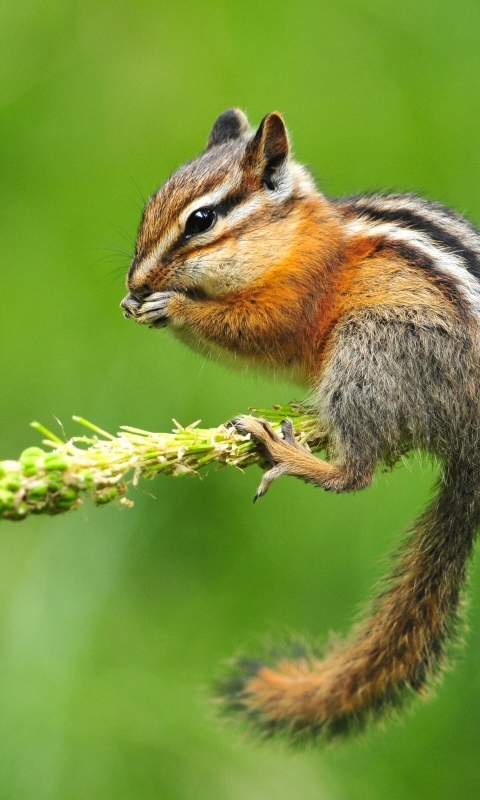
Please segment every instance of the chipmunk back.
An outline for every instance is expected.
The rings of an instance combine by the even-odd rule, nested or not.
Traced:
[[[448,645],[457,635],[460,598],[480,516],[480,233],[464,218],[443,206],[409,194],[371,194],[332,200],[319,192],[307,170],[292,159],[287,131],[279,113],[268,114],[254,133],[242,112],[234,109],[223,113],[214,125],[204,153],[175,172],[146,205],[127,282],[130,293],[122,303],[126,316],[153,327],[167,326],[186,343],[220,357],[288,373],[309,387],[311,404],[327,434],[327,461],[316,458],[296,442],[288,419],[278,437],[265,421],[246,416],[236,419],[237,430],[256,439],[271,466],[262,479],[256,498],[264,494],[274,479],[287,474],[337,493],[367,488],[378,465],[392,465],[409,450],[426,451],[440,463],[435,499],[415,524],[375,602],[347,640],[331,647],[324,655],[295,643],[291,651],[264,658],[239,657],[217,689],[226,707],[269,736],[285,731],[293,741],[333,736],[363,727],[367,721],[425,691],[445,664]]]

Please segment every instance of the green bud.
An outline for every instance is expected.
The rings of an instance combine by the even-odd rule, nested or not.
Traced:
[[[63,476],[61,472],[48,472],[46,476],[47,484],[49,492],[55,493],[60,491],[63,487]]]
[[[32,501],[40,501],[44,500],[47,494],[48,487],[44,484],[39,484],[31,488],[28,495],[28,499]]]
[[[6,488],[10,491],[15,492],[19,490],[21,486],[20,476],[17,474],[11,473],[13,474],[8,474],[5,478],[1,483],[2,488]]]
[[[60,455],[55,453],[50,454],[46,455],[44,460],[45,468],[50,471],[50,470],[63,471],[67,470],[69,465],[67,461],[64,457]]]
[[[30,447],[23,451],[20,457],[20,461],[23,474],[27,477],[31,477],[37,474],[38,470],[43,467],[43,458],[46,454],[40,448],[34,447]]]
[[[4,510],[10,509],[14,507],[14,495],[10,492],[4,489],[0,489],[0,510],[6,509]]]
[[[95,497],[94,502],[96,506],[102,506],[107,504],[111,501],[110,500],[107,496],[103,495],[99,495]]]
[[[96,494],[94,501],[97,506],[105,505],[112,501],[118,494],[118,489],[115,487],[111,487],[105,490],[100,493]]]
[[[38,471],[37,461],[31,461],[27,462],[22,462],[23,471],[24,477],[32,477],[36,475]]]
[[[37,447],[29,447],[24,450],[21,454],[20,459],[21,461],[28,460],[32,458],[39,458],[45,456],[45,452],[41,449]]]
[[[78,492],[74,487],[66,487],[60,491],[60,499],[67,500],[74,500],[77,498]]]
[[[76,489],[72,487],[67,487],[62,489],[58,498],[56,501],[56,508],[63,510],[67,510],[73,506],[78,497],[78,493]]]
[[[56,503],[56,509],[60,511],[66,511],[71,509],[75,502],[75,500],[58,500]]]

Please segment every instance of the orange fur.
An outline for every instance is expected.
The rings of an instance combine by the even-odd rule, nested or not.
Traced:
[[[452,212],[409,195],[372,195],[331,202],[317,191],[307,172],[289,158],[289,139],[281,116],[275,112],[267,116],[253,135],[243,114],[235,108],[217,118],[203,155],[179,169],[154,196],[145,210],[127,283],[131,293],[123,302],[126,314],[145,324],[170,325],[174,333],[192,346],[289,373],[309,386],[326,434],[328,461],[317,459],[297,443],[287,419],[279,437],[264,420],[241,416],[236,421],[237,431],[253,436],[269,465],[255,497],[263,495],[273,480],[287,474],[336,493],[368,487],[378,464],[392,465],[409,449],[420,448],[438,457],[442,465],[437,497],[416,523],[410,541],[403,547],[392,574],[368,615],[345,642],[335,644],[323,659],[305,648],[293,658],[277,655],[266,661],[239,659],[219,690],[226,705],[271,735],[284,730],[293,737],[331,736],[365,724],[369,718],[405,700],[409,693],[422,694],[444,663],[448,643],[453,637],[467,562],[480,519],[479,386],[480,238],[477,230]]]
[[[246,357],[252,357],[261,363],[273,363],[281,367],[295,365],[307,382],[318,381],[328,334],[341,319],[364,308],[387,308],[392,306],[421,309],[440,315],[444,314],[447,298],[440,287],[436,287],[425,273],[392,256],[388,258],[369,255],[376,245],[359,234],[345,249],[342,262],[329,257],[334,244],[339,248],[342,230],[336,219],[329,219],[320,226],[315,218],[307,217],[295,232],[300,238],[282,260],[266,271],[261,278],[244,289],[213,300],[199,300],[191,305],[180,296],[172,301],[169,311],[173,325],[189,324],[204,339]],[[307,317],[301,312],[308,301],[314,307]]]

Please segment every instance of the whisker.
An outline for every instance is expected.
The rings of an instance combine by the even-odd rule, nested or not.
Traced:
[[[122,237],[127,243],[129,246],[129,254],[133,254],[135,244],[131,236],[123,229],[118,226],[112,225],[112,226]]]
[[[141,205],[140,209],[142,212],[147,202],[147,199],[142,191],[139,186],[137,182],[133,176],[130,176],[130,178],[138,192],[139,195],[142,203],[142,207]],[[134,202],[137,206],[137,202],[131,198],[133,203]]]

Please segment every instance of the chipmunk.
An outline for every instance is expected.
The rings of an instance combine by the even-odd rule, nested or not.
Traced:
[[[239,657],[219,689],[226,706],[266,734],[286,733],[293,741],[330,737],[364,727],[367,720],[424,693],[445,664],[449,644],[456,639],[466,566],[480,521],[480,232],[456,212],[411,194],[367,194],[332,200],[320,193],[308,171],[291,158],[288,133],[280,113],[269,113],[254,132],[242,112],[233,108],[218,116],[202,155],[180,167],[150,199],[144,211],[127,282],[129,293],[122,304],[126,316],[153,327],[166,327],[188,344],[211,354],[288,373],[308,387],[315,412],[328,437],[327,460],[318,459],[296,441],[288,419],[277,436],[265,420],[243,415],[235,421],[238,432],[252,435],[271,467],[263,476],[257,498],[281,475],[291,475],[329,491],[344,492],[368,488],[378,465],[392,465],[410,449],[429,453],[441,465],[435,499],[414,524],[410,538],[399,550],[393,570],[365,618],[345,641],[334,643],[324,656],[294,643],[291,653],[273,653],[269,659]]]

